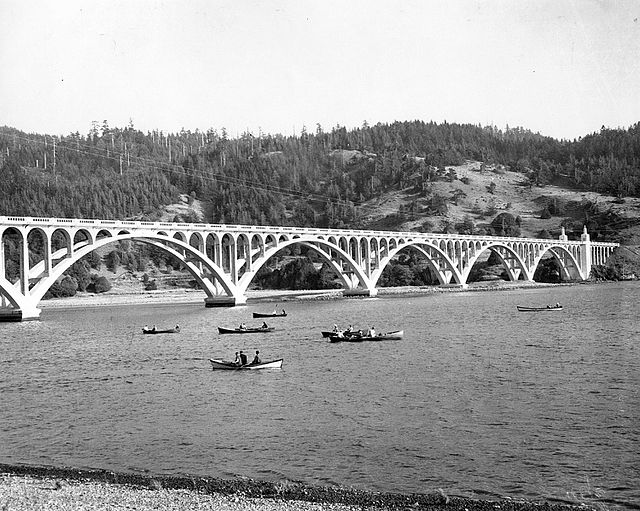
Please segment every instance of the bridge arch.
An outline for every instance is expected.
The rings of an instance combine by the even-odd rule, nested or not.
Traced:
[[[50,275],[42,279],[32,288],[30,296],[34,307],[39,302],[50,287],[76,262],[90,253],[104,246],[121,241],[127,240],[136,241],[152,245],[184,262],[186,269],[195,279],[206,294],[211,297],[216,296],[216,290],[208,280],[204,279],[202,271],[192,263],[184,261],[182,252],[177,249],[187,252],[190,256],[205,267],[219,281],[225,292],[232,296],[237,294],[234,286],[223,271],[209,259],[200,252],[184,242],[175,238],[155,237],[158,235],[138,235],[128,233],[110,237],[106,237],[92,245],[86,245],[77,250],[73,254],[56,265],[51,271]]]
[[[464,284],[462,276],[446,252],[441,249],[438,245],[434,245],[417,241],[411,241],[404,244],[399,244],[390,250],[386,256],[380,260],[380,265],[372,274],[371,280],[375,286],[379,280],[385,268],[396,255],[402,251],[409,248],[415,248],[426,257],[428,264],[435,272],[439,281],[443,284],[448,284],[452,277],[458,285]],[[395,245],[395,240],[392,240],[394,243],[389,244]]]
[[[533,261],[531,274],[531,278],[533,279],[533,275],[544,256],[548,253],[556,260],[561,270],[562,275],[565,280],[572,280],[585,279],[589,277],[589,275],[584,275],[575,254],[560,245],[551,244],[541,246],[540,251]]]
[[[510,280],[514,281],[518,279],[521,271],[527,280],[532,280],[533,275],[517,251],[507,244],[502,242],[497,242],[493,243],[485,243],[467,262],[467,264],[462,273],[465,283],[474,265],[482,255],[488,251],[495,253],[501,262],[507,273]]]
[[[367,289],[372,289],[371,282],[362,269],[349,254],[333,244],[315,237],[305,236],[299,236],[278,245],[265,251],[264,255],[256,261],[250,272],[246,272],[240,279],[238,286],[241,293],[245,293],[258,271],[273,257],[280,251],[289,246],[298,244],[309,248],[319,255],[322,259],[330,264],[347,289],[353,288],[354,284],[345,273],[340,262],[336,262],[332,256],[334,253],[338,255],[339,259],[345,263],[351,273],[355,274],[361,285]]]

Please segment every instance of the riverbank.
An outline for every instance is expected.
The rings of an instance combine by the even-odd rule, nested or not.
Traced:
[[[200,290],[175,288],[171,290],[147,291],[142,292],[122,291],[114,291],[100,294],[80,293],[73,297],[67,298],[59,298],[41,301],[39,305],[43,310],[57,308],[86,307],[94,307],[108,305],[194,303],[204,303],[207,294]],[[454,286],[410,286],[387,288],[379,288],[378,297],[390,296],[444,293],[486,292],[495,291],[511,291],[529,288],[540,288],[579,285],[578,283],[561,283],[557,284],[545,283],[492,281],[483,283],[474,283],[465,289]],[[345,298],[341,289],[331,289],[327,290],[251,290],[247,292],[248,304],[273,301],[284,302],[307,300],[324,300]],[[348,299],[358,299],[358,297],[351,297]]]
[[[442,491],[431,494],[413,494],[409,495],[371,492],[339,487],[317,487],[291,482],[270,482],[247,479],[226,480],[209,478],[157,476],[44,467],[0,465],[0,509],[7,511],[50,509],[70,511],[109,510],[167,511],[195,509],[202,510],[310,511],[401,510],[399,509],[458,511],[570,511],[595,509],[582,502],[568,503],[531,502],[509,499],[477,500],[446,495]]]

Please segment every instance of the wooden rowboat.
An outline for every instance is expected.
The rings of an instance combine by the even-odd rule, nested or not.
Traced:
[[[275,329],[274,327],[270,327],[244,328],[239,328],[229,329],[231,328],[218,327],[219,333],[222,334],[235,334],[258,333],[265,333],[274,331]]]
[[[402,339],[404,334],[403,330],[384,333],[380,333],[373,336],[365,335],[357,335],[352,334],[347,336],[340,336],[335,334],[329,335],[329,342],[352,342],[375,341],[394,340],[398,340]]]
[[[517,306],[517,310],[520,312],[531,312],[554,311],[559,311],[563,310],[563,306],[551,306],[549,305],[545,307],[533,307],[521,306]]]
[[[234,362],[217,359],[209,359],[213,370],[249,370],[266,369],[281,368],[284,359],[278,359],[270,361],[266,361],[259,364],[247,364],[243,366],[237,366]]]
[[[153,328],[143,328],[142,331],[143,334],[162,334],[173,333],[177,333],[181,332],[179,327],[173,327],[175,328],[168,329],[164,329],[160,330]]]
[[[281,313],[274,312],[270,313],[265,313],[253,312],[253,318],[260,318],[281,317],[285,317],[288,315],[284,311]]]

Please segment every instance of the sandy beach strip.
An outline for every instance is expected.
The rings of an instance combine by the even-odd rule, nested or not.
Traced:
[[[477,500],[445,495],[442,491],[431,494],[413,494],[409,495],[372,492],[340,487],[317,487],[291,482],[278,483],[245,479],[226,480],[195,477],[152,476],[110,472],[41,467],[5,465],[0,464],[0,511],[57,510],[64,511],[123,510],[153,511],[185,510],[326,511],[388,510],[495,511],[583,511],[593,509],[583,504],[534,502],[509,499]]]
[[[80,293],[73,297],[42,300],[38,306],[43,310],[59,308],[86,307],[96,307],[108,305],[153,304],[163,305],[172,304],[198,303],[203,305],[206,295],[203,291],[194,289],[178,289],[140,292],[122,291],[114,291],[100,294]],[[475,284],[463,289],[453,286],[409,286],[378,289],[378,297],[382,298],[386,296],[406,296],[458,292],[473,292],[514,291],[525,288],[542,288],[579,285],[575,283],[565,283],[555,284],[520,282],[494,282]],[[251,290],[247,292],[248,304],[266,302],[285,302],[310,300],[361,299],[366,297],[344,297],[341,289],[329,289],[327,290]]]

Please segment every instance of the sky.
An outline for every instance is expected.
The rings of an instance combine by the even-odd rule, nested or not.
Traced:
[[[640,120],[640,0],[353,0],[112,0],[106,3],[93,0],[0,0],[0,124],[28,132],[64,135],[77,131],[87,135],[93,121],[123,128],[131,122],[140,131],[227,130],[232,137],[244,132],[292,134],[340,125],[348,127],[413,120],[521,127],[553,137],[571,139],[606,128],[626,128]]]

